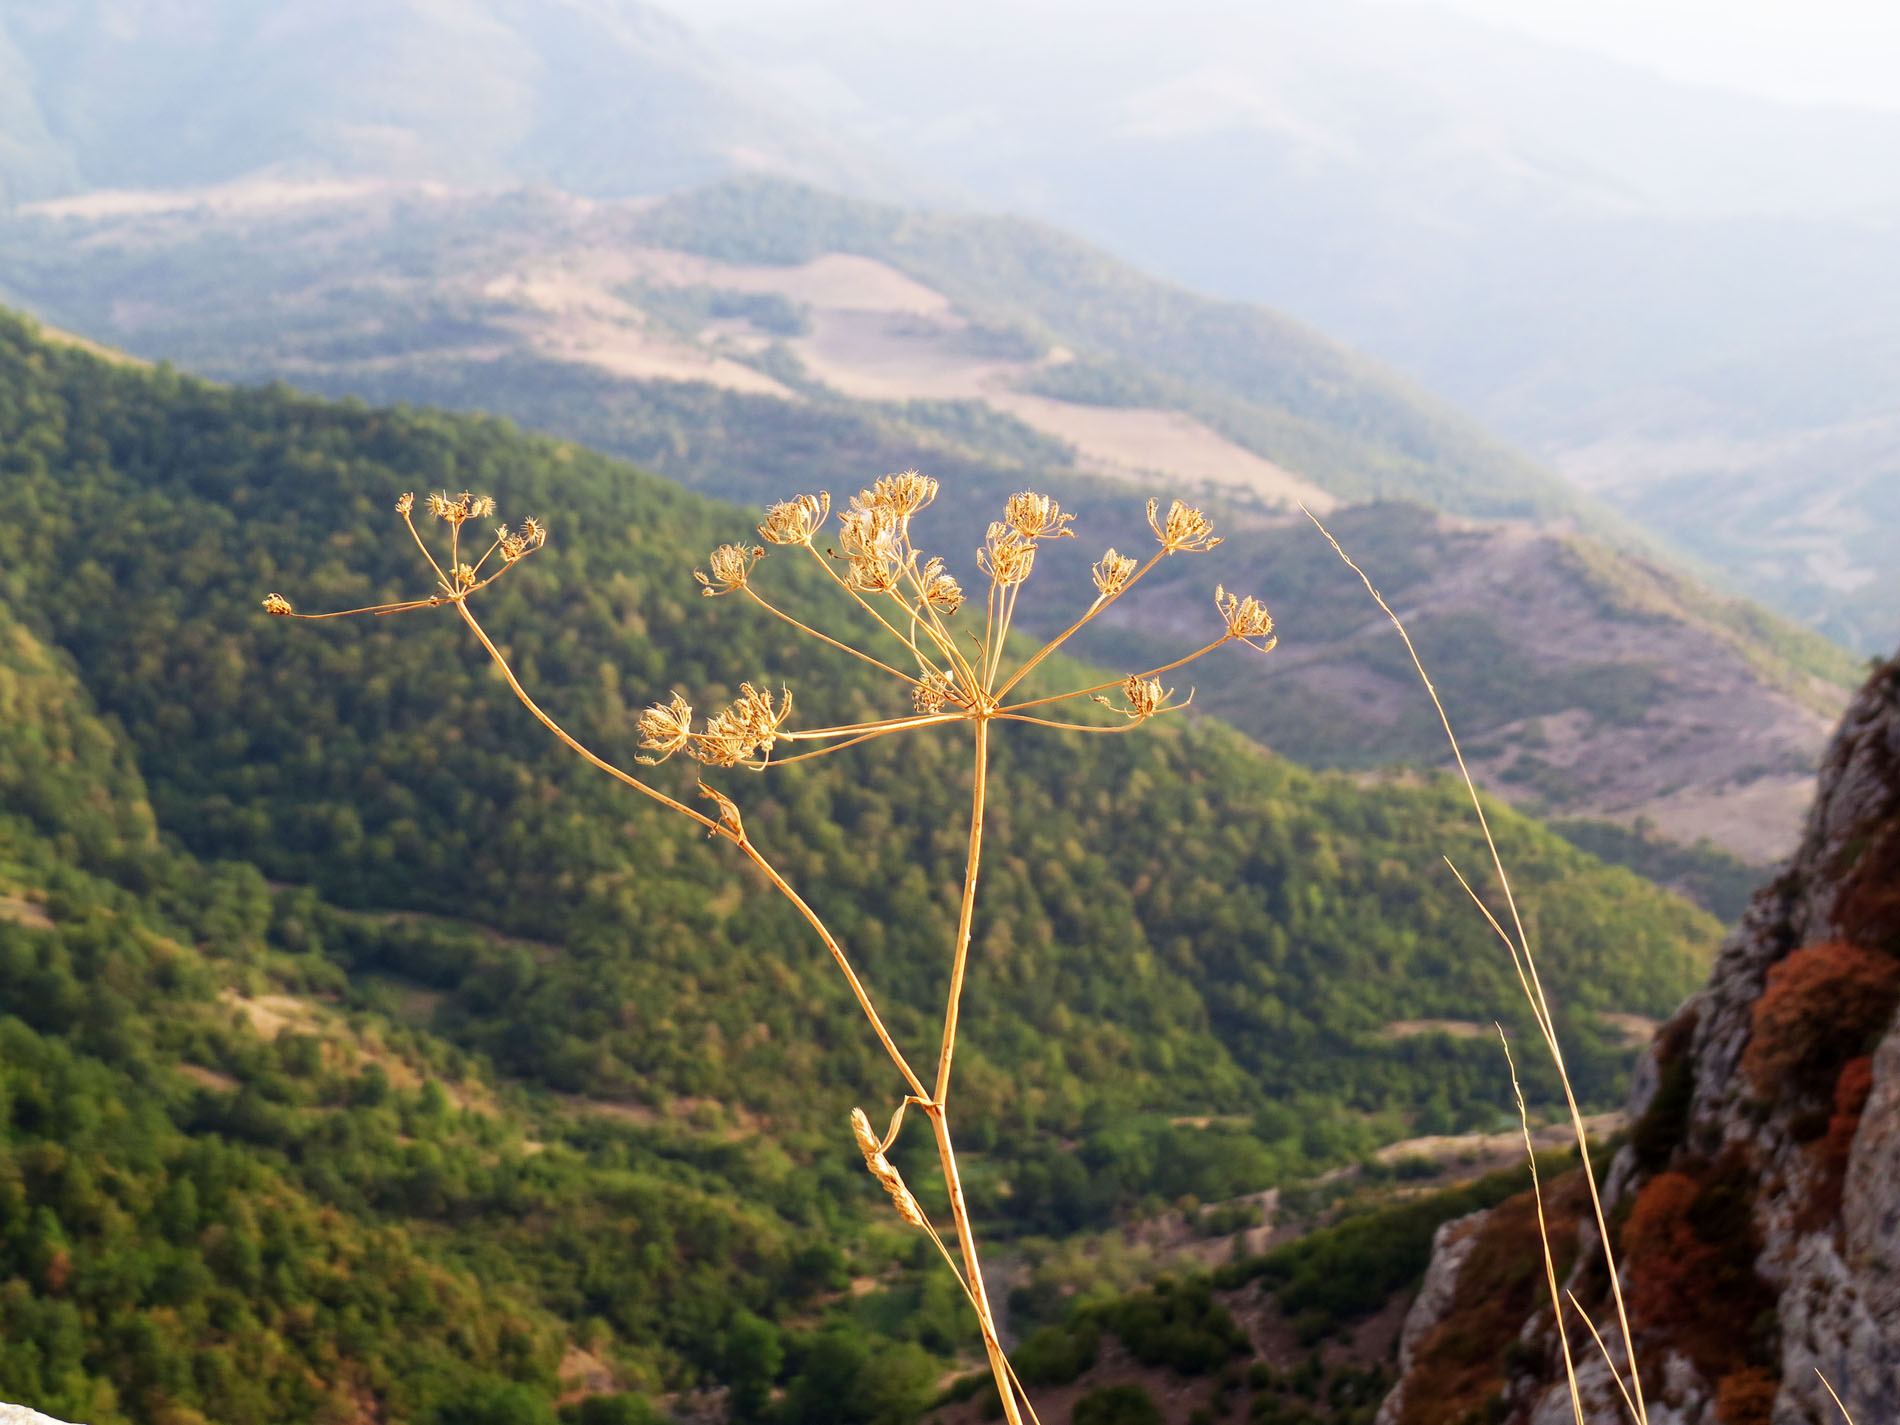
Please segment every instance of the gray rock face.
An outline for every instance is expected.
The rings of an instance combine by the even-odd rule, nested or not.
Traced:
[[[1481,1211],[1442,1223],[1434,1233],[1431,1260],[1419,1293],[1409,1310],[1400,1337],[1399,1384],[1385,1399],[1373,1425],[1396,1425],[1405,1404],[1405,1379],[1410,1373],[1419,1347],[1442,1320],[1455,1297],[1459,1275],[1477,1243],[1479,1229],[1489,1212]]]
[[[66,1425],[66,1423],[22,1405],[0,1402],[0,1425]]]
[[[1800,948],[1838,942],[1878,953],[1900,954],[1900,658],[1877,670],[1849,708],[1830,745],[1799,850],[1774,880],[1760,890],[1717,958],[1708,986],[1686,1005],[1656,1042],[1685,1037],[1694,1089],[1671,1139],[1649,1145],[1645,1161],[1626,1146],[1605,1178],[1605,1206],[1612,1216],[1661,1168],[1728,1163],[1746,1185],[1748,1217],[1759,1245],[1754,1271],[1774,1297],[1773,1339],[1780,1379],[1772,1410],[1773,1425],[1839,1425],[1840,1413],[1820,1380],[1824,1374],[1858,1423],[1900,1421],[1900,1021],[1889,1018],[1872,1059],[1872,1085],[1849,1147],[1844,1178],[1837,1179],[1817,1148],[1815,1123],[1826,1122],[1833,1100],[1808,1081],[1759,1086],[1742,1068],[1758,1005],[1773,969]],[[1718,1425],[1718,1389],[1663,1332],[1639,1336],[1652,1425]],[[1510,1421],[1538,1425],[1574,1421],[1547,1307],[1525,1325],[1521,1341],[1542,1349],[1546,1367],[1503,1382]],[[1607,1425],[1627,1417],[1609,1371],[1585,1337],[1577,1371],[1587,1425]],[[1632,1078],[1631,1120],[1659,1110],[1664,1076],[1652,1047]],[[1423,1293],[1405,1330],[1420,1340],[1441,1320],[1449,1292]],[[1589,1224],[1570,1286],[1583,1293],[1587,1267],[1599,1250]],[[1736,1333],[1763,1329],[1760,1321],[1721,1322],[1719,1301],[1708,1304],[1708,1320]],[[1443,1253],[1455,1282],[1457,1242],[1446,1241]],[[1441,1274],[1436,1243],[1430,1281]],[[1403,1399],[1403,1373],[1392,1400]]]

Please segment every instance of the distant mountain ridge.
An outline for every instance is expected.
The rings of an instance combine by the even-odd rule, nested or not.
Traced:
[[[662,191],[756,169],[849,188],[909,192],[903,171],[777,99],[707,47],[667,11],[638,0],[480,0],[451,7],[414,0],[4,0],[0,5],[0,206],[99,189],[198,186],[266,174],[351,179],[376,176],[496,185],[542,182],[580,193],[621,196]]]
[[[1243,6],[1191,0],[1165,7],[1052,3],[1028,12],[974,0],[961,27],[922,43],[930,22],[907,6],[850,14],[821,0],[789,0],[709,33],[724,48],[808,99],[835,126],[962,187],[975,203],[1036,215],[1104,244],[1147,269],[1227,297],[1266,302],[1393,364],[1727,575],[1727,582],[1871,655],[1900,639],[1900,593],[1880,552],[1900,539],[1900,514],[1887,496],[1900,455],[1900,289],[1890,275],[1900,236],[1900,113],[1782,103],[1693,86],[1419,5],[1262,0]]]
[[[1264,688],[1221,707],[1244,729],[1302,759],[1360,767],[1444,756],[1410,673],[1385,661],[1374,611],[1334,563],[1301,557],[1311,530],[1271,531],[1299,500],[1324,513],[1350,502],[1394,498],[1524,527],[1466,531],[1426,519],[1348,519],[1382,579],[1418,614],[1460,727],[1478,739],[1489,786],[1547,814],[1650,821],[1686,843],[1706,834],[1755,865],[1773,858],[1793,833],[1812,761],[1855,670],[1839,649],[1671,576],[1639,570],[1583,529],[1641,545],[1608,515],[1404,380],[1275,312],[1201,297],[1147,276],[1068,236],[1031,222],[924,214],[762,179],[741,179],[660,201],[596,202],[550,193],[468,194],[438,187],[219,189],[183,194],[103,195],[36,206],[0,227],[0,263],[17,295],[62,326],[231,379],[282,377],[326,392],[490,410],[623,454],[717,496],[755,502],[782,496],[788,476],[824,483],[844,464],[923,465],[1001,494],[1033,479],[1081,508],[1136,512],[1149,489],[1193,489],[1254,527],[1217,553],[1227,581],[1272,587],[1287,643]],[[1161,588],[1113,633],[1128,649],[1182,617]],[[980,520],[954,537],[974,548]]]

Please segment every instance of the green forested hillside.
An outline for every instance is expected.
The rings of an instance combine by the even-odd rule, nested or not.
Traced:
[[[61,658],[0,612],[0,1396],[81,1421],[544,1420],[572,1341],[591,1347],[611,1383],[656,1387],[729,1374],[723,1344],[735,1321],[803,1312],[840,1282],[837,1221],[859,1210],[854,1175],[791,1170],[776,1150],[570,1114],[494,1086],[466,1053],[370,1010],[310,934],[325,912],[305,894],[273,893],[252,865],[199,862],[156,838],[141,781]],[[630,1395],[617,1419],[639,1420]]]
[[[650,205],[581,204],[554,193],[450,194],[416,191],[97,217],[22,214],[0,223],[0,286],[65,327],[239,381],[279,375],[327,394],[484,410],[624,457],[706,494],[744,504],[921,462],[972,497],[937,507],[944,548],[971,547],[1003,494],[1033,482],[1108,532],[1138,518],[1147,485],[1194,481],[1251,528],[1211,557],[1206,581],[1279,590],[1286,657],[1231,682],[1209,710],[1303,762],[1358,767],[1443,758],[1428,708],[1387,631],[1366,632],[1363,593],[1307,526],[1271,529],[1291,494],[1383,497],[1387,506],[1338,511],[1380,582],[1425,616],[1419,628],[1456,725],[1490,750],[1474,764],[1480,783],[1541,815],[1654,824],[1685,846],[1704,836],[1751,865],[1774,859],[1791,833],[1813,760],[1851,679],[1851,660],[1819,639],[1573,532],[1580,523],[1632,546],[1532,465],[1378,367],[1267,311],[1211,301],[1140,274],[1059,233],[1015,221],[910,213],[778,183],[730,184]],[[1117,642],[1078,650],[1111,661],[1179,623],[1158,598],[1125,604]],[[1530,521],[1469,523],[1442,511],[1530,515]],[[1061,627],[1054,609],[1025,611],[1030,629]],[[1082,559],[1066,588],[1087,589]]]
[[[792,687],[803,719],[891,710],[886,693],[733,601],[699,600],[689,570],[749,519],[611,460],[493,422],[221,388],[53,346],[5,318],[0,343],[0,806],[9,816],[0,899],[12,1194],[0,1297],[40,1354],[0,1358],[7,1392],[76,1417],[162,1419],[174,1403],[222,1421],[337,1410],[352,1390],[376,1391],[392,1418],[474,1419],[439,1385],[448,1369],[547,1399],[564,1339],[594,1345],[635,1383],[734,1377],[741,1309],[795,1327],[872,1192],[842,1124],[848,1106],[884,1107],[891,1091],[829,963],[798,921],[693,827],[662,820],[547,742],[450,621],[428,614],[310,626],[263,617],[261,594],[280,589],[308,608],[357,604],[423,589],[389,507],[402,490],[471,486],[549,524],[550,545],[494,590],[483,615],[531,685],[600,751],[629,759],[638,709],[679,686],[704,704],[751,677]],[[1399,1019],[1521,1019],[1510,974],[1438,858],[1482,866],[1462,797],[1449,784],[1375,789],[1271,759],[1218,723],[1175,720],[1115,740],[1042,732],[1002,740],[960,1061],[973,1203],[994,1231],[1070,1229],[1156,1194],[1218,1196],[1356,1153],[1412,1121],[1491,1120],[1509,1087],[1486,1043],[1386,1031]],[[967,773],[959,744],[922,737],[760,775],[723,774],[754,835],[832,922],[908,1046],[930,1031],[960,876]],[[1621,1057],[1584,1010],[1668,1010],[1707,962],[1711,920],[1502,810],[1498,823],[1590,1096],[1608,1095]],[[901,1319],[933,1351],[957,1343],[955,1307],[913,1286]],[[863,1350],[795,1336],[778,1372],[789,1382]],[[160,1244],[151,1226],[184,1176],[200,1200]],[[824,597],[814,580],[765,562],[800,608]],[[318,1260],[366,1294],[326,1297]],[[1087,530],[1087,545],[1133,541],[1140,528]],[[1170,1123],[1184,1114],[1227,1116],[1216,1129]],[[1086,1163],[1086,1201],[1060,1187]],[[897,1151],[928,1202],[928,1173]]]

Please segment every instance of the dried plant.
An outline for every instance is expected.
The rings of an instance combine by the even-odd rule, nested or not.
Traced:
[[[646,710],[639,720],[641,763],[652,765],[681,754],[707,767],[763,769],[819,757],[877,738],[962,722],[970,729],[974,767],[967,859],[935,1070],[927,1083],[895,1041],[837,939],[750,839],[736,803],[702,781],[699,794],[714,804],[713,816],[675,799],[583,747],[531,697],[473,612],[470,599],[546,542],[546,530],[534,520],[500,528],[472,565],[463,559],[463,525],[494,514],[492,498],[441,493],[427,497],[426,511],[446,527],[446,557],[439,559],[414,525],[414,496],[402,495],[395,508],[437,581],[427,597],[336,613],[300,614],[276,592],[262,602],[267,613],[299,619],[394,613],[450,604],[495,663],[518,699],[563,744],[612,777],[732,843],[801,914],[832,955],[905,1088],[881,1140],[861,1109],[851,1112],[852,1133],[868,1167],[905,1222],[929,1234],[973,1306],[1007,1420],[1035,1419],[998,1338],[959,1177],[949,1111],[958,1025],[982,855],[992,724],[1009,722],[1096,735],[1115,735],[1182,706],[1159,677],[1232,642],[1266,653],[1274,646],[1273,621],[1259,601],[1217,590],[1214,603],[1223,630],[1211,642],[1169,663],[1096,685],[1010,701],[1025,677],[1167,557],[1208,551],[1220,542],[1204,513],[1174,500],[1164,515],[1152,499],[1146,513],[1159,547],[1142,564],[1110,548],[1092,568],[1095,598],[1067,628],[1011,667],[1011,637],[1019,596],[1044,541],[1073,537],[1073,517],[1048,496],[1026,492],[1011,496],[975,556],[984,584],[980,632],[959,581],[912,543],[912,518],[936,499],[938,482],[912,471],[883,477],[857,495],[837,519],[837,550],[821,549],[818,540],[832,512],[829,494],[800,495],[769,508],[757,531],[764,544],[722,544],[694,576],[708,598],[738,594],[798,631],[881,670],[907,692],[913,714],[831,727],[795,728],[792,694],[742,684],[734,702],[701,721],[680,692]],[[769,545],[811,557],[845,602],[874,621],[878,654],[810,626],[760,592],[755,577]],[[954,1255],[887,1156],[911,1107],[925,1114],[934,1134],[958,1250]],[[1121,723],[1086,724],[1048,716],[1047,709],[1089,697],[1124,715]],[[1098,695],[1118,688],[1122,706]]]
[[[1404,624],[1368,576],[1310,510],[1305,513],[1394,626],[1439,719],[1481,831],[1513,930],[1508,931],[1448,856],[1445,863],[1506,950],[1538,1030],[1561,1082],[1610,1288],[1624,1365],[1622,1369],[1593,1321],[1572,1293],[1560,1291],[1525,1100],[1501,1025],[1499,1029],[1519,1113],[1530,1170],[1547,1288],[1550,1292],[1567,1391],[1576,1425],[1584,1425],[1585,1409],[1563,1309],[1565,1299],[1588,1330],[1609,1372],[1633,1425],[1648,1425],[1647,1406],[1637,1364],[1636,1346],[1599,1187],[1590,1160],[1588,1135],[1556,1031],[1555,1021],[1511,884],[1481,799],[1446,710]]]

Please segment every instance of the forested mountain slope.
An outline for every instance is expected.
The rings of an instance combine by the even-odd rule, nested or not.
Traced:
[[[900,1272],[867,1297],[835,1297],[845,1243],[881,1272],[897,1247],[859,1225],[873,1192],[844,1130],[845,1109],[888,1097],[835,972],[800,924],[691,827],[661,821],[547,741],[454,629],[429,615],[310,626],[266,618],[259,591],[285,590],[312,608],[420,588],[389,506],[404,489],[476,485],[551,526],[550,545],[496,589],[485,614],[528,680],[599,748],[631,757],[637,709],[679,686],[710,700],[745,676],[785,680],[812,718],[885,709],[853,664],[817,656],[738,604],[700,600],[689,570],[749,517],[590,452],[481,421],[222,388],[50,343],[11,317],[0,328],[0,876],[7,1080],[1,1306],[20,1349],[0,1355],[4,1393],[78,1419],[274,1421],[288,1415],[456,1421],[541,1418],[555,1393],[779,1379],[798,1425],[831,1419],[819,1379],[914,1393],[965,1338],[947,1277]],[[995,1234],[1103,1223],[1144,1197],[1233,1196],[1401,1135],[1416,1115],[1492,1122],[1509,1089],[1491,1049],[1396,1022],[1520,1016],[1513,980],[1438,858],[1482,864],[1460,795],[1447,784],[1369,788],[1272,759],[1220,724],[1193,719],[1110,740],[1054,732],[1004,740],[963,1038],[972,1204]],[[751,826],[847,941],[903,1041],[921,1041],[938,992],[962,851],[959,749],[925,739],[771,773],[725,775]],[[1502,809],[1498,823],[1591,1097],[1612,1092],[1622,1054],[1598,1011],[1666,1012],[1707,961],[1712,921]],[[813,607],[821,587],[786,570],[793,607]],[[1087,1198],[1057,1190],[1087,1163]]]
[[[349,902],[464,916],[565,943],[565,956],[508,952],[452,992],[455,1013],[502,993],[535,1029],[485,1047],[572,1087],[623,1091],[640,1078],[792,1112],[784,1070],[820,1052],[797,1028],[839,997],[771,905],[719,894],[733,873],[689,828],[658,822],[537,736],[459,638],[422,618],[299,627],[250,618],[258,588],[285,588],[313,606],[412,588],[411,558],[382,512],[405,487],[447,483],[492,487],[507,509],[540,510],[555,538],[489,615],[522,667],[598,745],[630,756],[634,713],[678,686],[708,699],[743,677],[783,677],[813,719],[883,706],[854,666],[815,658],[740,606],[696,600],[689,570],[715,542],[746,532],[746,517],[577,448],[516,435],[496,423],[317,403],[275,391],[235,392],[46,345],[15,324],[8,330],[5,519],[7,597],[72,655],[91,693],[132,739],[161,823],[203,854],[236,855]],[[1353,1060],[1366,1107],[1378,1105],[1412,1053],[1379,1038],[1391,1018],[1511,1012],[1509,976],[1431,865],[1441,847],[1472,860],[1450,787],[1369,790],[1262,756],[1217,724],[1194,721],[1119,740],[1036,734],[1005,745],[996,877],[978,940],[1008,998],[978,1003],[998,1032],[972,1034],[978,1057],[1027,1028],[1047,1036],[1027,1088],[1011,1068],[1009,1119],[1063,1122],[1085,1082],[1141,1107],[1201,1100],[1245,1107],[1262,1091],[1339,1093],[1342,1081],[1310,1055],[1321,1043]],[[733,790],[863,951],[870,976],[901,1004],[928,1002],[960,840],[955,749],[925,739],[736,782]],[[1553,972],[1575,998],[1607,1008],[1668,1008],[1706,926],[1670,900],[1511,819],[1530,895],[1548,898]],[[820,596],[795,567],[783,574],[795,600]],[[849,1038],[822,1053],[866,1064]],[[789,972],[807,1002],[766,986]]]
[[[793,1175],[783,1154],[654,1118],[647,1125],[583,1112],[497,1081],[469,1054],[387,1012],[392,1001],[343,973],[348,956],[415,933],[403,922],[340,916],[306,892],[273,891],[249,863],[197,861],[162,839],[123,733],[95,708],[68,661],[0,607],[0,1397],[91,1422],[346,1420],[547,1420],[547,1401],[566,1391],[688,1385],[703,1372],[729,1378],[720,1342],[735,1318],[810,1312],[843,1278],[836,1240],[860,1241],[856,1177],[809,1165]],[[644,1420],[630,1396],[617,1420]]]
[[[1547,814],[1651,822],[1685,844],[1707,835],[1754,864],[1780,854],[1808,791],[1808,768],[1853,671],[1839,649],[1578,532],[1598,520],[1546,474],[1375,365],[1266,310],[1216,302],[1153,280],[1053,230],[1010,220],[927,216],[776,183],[741,182],[648,204],[593,204],[544,193],[481,196],[393,189],[352,196],[218,193],[46,206],[0,228],[8,284],[33,307],[73,329],[240,380],[275,374],[328,392],[486,409],[613,451],[715,495],[753,503],[848,468],[925,464],[995,499],[1033,477],[1103,519],[1122,519],[1153,486],[1197,489],[1261,531],[1284,520],[1294,499],[1320,509],[1387,495],[1521,522],[1380,514],[1347,522],[1371,547],[1374,574],[1423,614],[1457,724],[1496,743],[1482,767],[1491,788]],[[1312,761],[1366,765],[1443,755],[1414,724],[1426,709],[1407,672],[1393,668],[1360,596],[1335,589],[1318,539],[1301,523],[1222,550],[1217,579],[1256,581],[1284,568],[1286,659],[1261,667],[1269,691],[1223,708],[1249,733]],[[1162,603],[1135,603],[1125,645],[1096,645],[1109,658],[1172,626]]]

